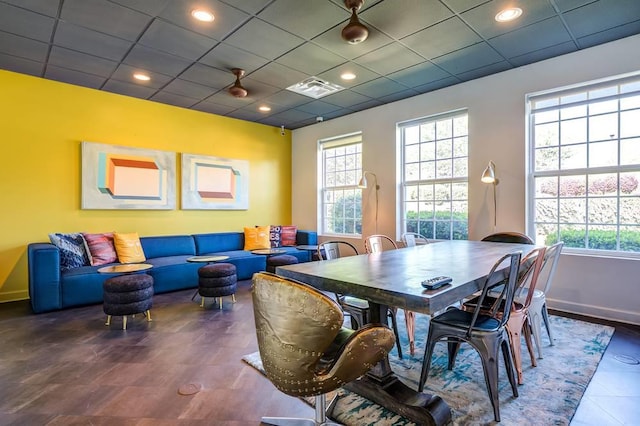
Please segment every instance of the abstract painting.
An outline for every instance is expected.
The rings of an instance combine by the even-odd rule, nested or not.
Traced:
[[[82,209],[161,209],[168,210],[175,209],[176,165],[176,154],[172,152],[134,148],[89,142],[82,142]]]
[[[229,210],[247,210],[249,206],[249,162],[245,160],[237,160],[189,154],[182,153],[181,157],[182,177],[182,209]]]

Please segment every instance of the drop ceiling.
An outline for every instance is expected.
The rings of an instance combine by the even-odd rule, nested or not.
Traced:
[[[358,16],[370,30],[369,38],[360,44],[349,45],[339,35],[351,16],[340,0],[0,0],[0,68],[7,70],[185,108],[292,129],[315,123],[318,116],[326,120],[640,33],[640,0],[366,0]],[[312,76],[342,86],[346,89],[316,100],[285,89]],[[231,68],[242,68],[247,72],[241,83],[250,92],[246,98],[234,98],[226,92],[235,80]],[[516,22],[496,23],[495,14],[509,4],[522,8],[523,14]],[[196,7],[210,10],[216,17],[212,23],[195,22],[190,14]],[[152,77],[149,82],[136,82],[131,75],[140,70]],[[349,82],[339,78],[345,70],[358,76]],[[257,110],[263,104],[272,108],[268,113]]]

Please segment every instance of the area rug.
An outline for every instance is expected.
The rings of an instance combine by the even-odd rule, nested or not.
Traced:
[[[501,357],[499,385],[501,425],[568,425],[576,410],[581,399],[614,332],[614,328],[551,315],[551,325],[554,336],[554,346],[550,346],[543,331],[543,359],[538,359],[538,366],[532,368],[524,342],[522,347],[524,384],[518,387],[519,397],[513,398]],[[446,342],[436,344],[429,376],[425,385],[425,392],[434,393],[442,397],[452,409],[452,425],[486,425],[495,424],[480,362],[477,354],[470,346],[463,344],[456,359],[456,365],[453,371],[447,371]],[[410,421],[344,389],[340,389],[338,402],[333,413],[334,420],[349,426],[377,425],[415,425]],[[416,319],[416,353],[412,356],[408,354],[408,344],[405,330],[400,330],[404,358],[398,359],[395,347],[389,357],[393,370],[400,379],[413,389],[417,389],[428,325],[428,316],[417,314]],[[242,360],[263,372],[259,352],[244,356]],[[399,310],[398,324],[404,324]]]

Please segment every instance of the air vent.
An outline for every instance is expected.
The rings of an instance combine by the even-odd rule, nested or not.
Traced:
[[[336,84],[322,80],[317,77],[310,77],[300,82],[286,88],[287,90],[316,99],[318,99],[330,94],[343,90],[344,88]]]

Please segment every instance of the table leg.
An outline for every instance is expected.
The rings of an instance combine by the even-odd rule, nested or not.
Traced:
[[[397,378],[391,368],[388,357],[386,357],[360,379],[346,384],[344,388],[362,396],[420,425],[437,426],[447,424],[451,418],[451,411],[447,404],[438,396],[416,391],[406,385]],[[387,324],[387,306],[369,302],[371,317],[371,322]]]

